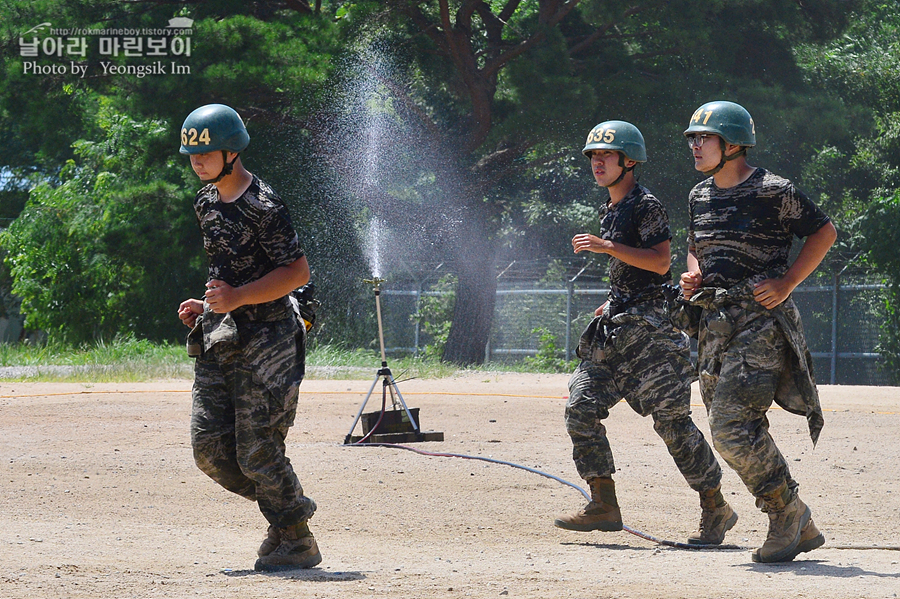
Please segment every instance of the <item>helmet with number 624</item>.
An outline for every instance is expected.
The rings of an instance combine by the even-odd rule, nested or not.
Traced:
[[[752,118],[748,111],[740,105],[729,101],[715,101],[703,104],[693,113],[688,127],[684,132],[685,136],[700,134],[714,134],[719,136],[727,143],[740,146],[751,147],[756,146],[755,126]]]
[[[621,152],[627,158],[639,162],[646,162],[647,158],[644,138],[636,126],[624,121],[611,120],[600,123],[593,128],[588,135],[585,146],[582,151],[585,156],[590,156],[590,152],[594,150],[612,150]]]
[[[245,126],[237,112],[229,106],[218,104],[209,104],[196,109],[187,116],[181,129],[181,140],[180,153],[190,155],[218,151],[228,151],[238,153],[244,150],[248,146],[250,138]]]

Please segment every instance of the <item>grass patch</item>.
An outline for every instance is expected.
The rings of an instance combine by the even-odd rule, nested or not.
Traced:
[[[73,346],[52,342],[37,345],[21,344],[0,344],[0,381],[67,382],[137,382],[165,379],[193,379],[193,360],[188,358],[182,344],[161,344],[125,337],[117,337],[110,341],[100,341],[93,344]],[[330,345],[319,345],[307,353],[307,379],[373,379],[381,366],[380,354],[374,351],[358,349],[346,349]],[[399,381],[417,378],[446,378],[460,373],[463,369],[455,365],[443,363],[434,358],[388,356],[388,364],[395,379]],[[465,370],[485,372],[554,372],[545,365],[525,362],[510,363],[495,362]]]
[[[53,342],[38,345],[18,344],[0,344],[0,367],[5,368],[1,379],[55,382],[59,381],[76,382],[134,382],[158,379],[192,378],[193,365],[181,345],[159,344],[127,337],[118,337],[110,341],[99,341],[93,344],[74,346]]]
[[[370,350],[356,349],[348,350],[335,346],[326,345],[316,347],[307,354],[307,379],[361,379],[374,378],[381,365],[380,353]],[[451,376],[461,369],[457,366],[443,363],[435,359],[420,357],[388,357],[387,362],[396,381],[413,378],[442,378]]]

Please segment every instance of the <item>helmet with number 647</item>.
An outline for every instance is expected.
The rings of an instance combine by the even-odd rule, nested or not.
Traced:
[[[727,143],[740,146],[751,147],[756,146],[755,126],[752,118],[748,111],[740,105],[729,101],[715,101],[703,104],[693,113],[688,127],[684,132],[685,136],[701,134],[714,134],[719,136]]]

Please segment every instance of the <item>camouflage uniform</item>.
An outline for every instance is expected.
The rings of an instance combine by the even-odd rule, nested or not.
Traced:
[[[726,462],[736,471],[750,492],[758,498],[772,493],[784,483],[796,490],[785,460],[769,433],[766,412],[775,400],[788,411],[806,416],[814,444],[824,423],[814,380],[811,357],[805,341],[799,315],[791,298],[769,311],[753,299],[754,283],[780,276],[786,271],[793,236],[807,237],[829,222],[828,217],[789,181],[760,168],[741,184],[724,190],[716,187],[712,178],[698,184],[690,194],[689,249],[698,257],[703,284],[687,304],[696,308],[701,396],[707,409],[714,446]]]
[[[652,415],[655,430],[665,443],[670,454],[691,488],[699,492],[719,488],[721,470],[708,444],[690,417],[690,385],[693,378],[693,368],[689,359],[689,339],[682,333],[674,329],[669,321],[663,286],[670,281],[670,274],[662,275],[631,266],[610,256],[610,303],[603,315],[594,318],[583,334],[576,353],[582,361],[569,381],[570,396],[566,406],[566,428],[573,442],[573,457],[580,476],[586,480],[613,475],[615,471],[613,458],[603,421],[611,408],[623,398],[640,416]],[[670,238],[667,215],[663,206],[646,188],[638,185],[615,206],[608,205],[601,213],[601,237],[635,247],[651,247]]]
[[[287,296],[273,302],[244,306],[225,314],[212,313],[207,304],[198,320],[202,334],[202,351],[195,364],[191,434],[195,461],[201,470],[225,488],[257,503],[263,515],[275,527],[284,528],[305,520],[315,511],[315,503],[306,497],[285,453],[285,437],[295,417],[305,351],[305,327],[299,327]],[[220,279],[235,287],[257,280],[275,268],[293,263],[304,255],[283,202],[269,186],[255,176],[248,190],[233,203],[221,203],[215,186],[209,185],[198,192],[194,205],[209,261],[209,279]]]

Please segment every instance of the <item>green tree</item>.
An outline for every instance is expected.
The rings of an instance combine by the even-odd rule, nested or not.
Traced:
[[[798,71],[791,52],[795,42],[825,39],[845,24],[847,3],[821,1],[811,8],[788,1],[727,3],[639,1],[627,6],[607,1],[554,0],[491,2],[479,0],[389,0],[383,3],[355,2],[347,17],[396,55],[396,64],[408,66],[395,80],[381,79],[393,99],[389,110],[421,122],[420,165],[428,188],[412,195],[425,214],[453,203],[453,222],[467,225],[445,228],[440,236],[458,274],[457,301],[443,359],[464,364],[481,362],[491,325],[496,287],[493,264],[502,247],[501,233],[522,222],[518,215],[527,197],[531,208],[572,202],[572,197],[560,197],[558,191],[585,189],[566,180],[575,173],[567,159],[579,152],[575,145],[593,125],[612,116],[655,126],[650,139],[680,160],[679,174],[689,172],[680,133],[691,110],[711,96],[748,92],[759,106],[778,105],[772,97],[811,106],[797,90]],[[358,193],[388,205],[403,197],[388,188],[363,184]],[[782,107],[779,127],[799,126],[803,113]],[[657,181],[672,179],[672,168],[662,160]],[[785,155],[805,148],[785,144],[781,151]],[[539,180],[557,185],[541,188]],[[684,197],[685,188],[672,196]]]
[[[24,211],[0,237],[14,284],[12,290],[21,299],[27,327],[41,329],[74,343],[123,333],[156,340],[176,338],[181,332],[173,315],[178,303],[172,300],[202,286],[206,278],[200,259],[202,250],[194,217],[184,209],[190,205],[190,196],[180,184],[184,169],[172,161],[162,169],[147,158],[169,144],[170,128],[158,121],[137,121],[105,109],[98,112],[99,128],[106,133],[102,142],[81,141],[74,144],[75,156],[61,171],[58,185],[44,181],[32,189]]]
[[[157,337],[165,331],[171,339],[183,336],[171,308],[185,297],[202,293],[202,280],[196,279],[203,259],[195,234],[179,228],[196,228],[189,198],[200,185],[177,153],[178,127],[189,111],[204,103],[221,102],[234,106],[246,118],[252,139],[244,164],[276,187],[290,209],[313,269],[313,277],[324,305],[318,334],[350,343],[365,336],[369,321],[360,318],[353,290],[362,294],[362,258],[354,237],[354,208],[330,187],[309,136],[318,93],[339,47],[338,24],[331,18],[338,2],[272,1],[164,4],[150,0],[124,3],[107,0],[16,2],[0,0],[0,25],[3,75],[0,79],[0,123],[7,137],[0,149],[0,168],[14,176],[3,181],[29,181],[30,193],[7,184],[2,199],[2,227],[18,216],[30,194],[29,205],[6,239],[17,251],[8,264],[17,289],[29,294],[29,323],[73,336],[102,335],[122,327]],[[18,37],[43,21],[65,28],[158,28],[174,16],[194,18],[189,76],[126,77],[101,75],[100,59],[129,63],[129,57],[101,57],[89,50],[84,62],[95,76],[82,78],[61,75],[25,76]],[[116,117],[132,123],[152,123],[160,132],[136,158],[114,159],[125,131],[102,125]],[[54,248],[54,260],[41,264],[45,228],[59,227],[79,242],[77,256],[66,243]],[[74,309],[64,314],[36,314],[51,304],[51,296],[73,302],[91,297],[91,313]],[[126,301],[142,319],[125,322],[119,309]],[[113,271],[129,279],[127,293],[110,278]],[[154,215],[180,231],[174,236],[152,221]],[[41,57],[41,62],[67,64],[69,57]],[[168,260],[179,252],[181,265]]]
[[[867,240],[849,236],[856,230],[852,225],[869,205],[873,197],[888,197],[900,184],[900,57],[900,20],[893,4],[869,0],[852,16],[850,25],[844,35],[828,43],[797,47],[805,78],[817,87],[840,101],[844,108],[849,135],[831,139],[822,144],[814,156],[804,164],[802,180],[819,198],[823,206],[834,216],[845,233],[843,240],[845,252],[854,256]]]
[[[798,54],[807,78],[818,87],[838,98],[846,107],[853,136],[842,143],[825,144],[813,159],[805,165],[804,179],[813,190],[818,191],[822,203],[833,214],[842,234],[838,252],[832,252],[837,271],[853,260],[879,274],[888,285],[888,292],[881,316],[885,317],[880,343],[884,369],[895,383],[900,383],[900,255],[900,244],[896,224],[900,218],[900,197],[896,191],[900,186],[900,16],[895,3],[870,0],[863,3],[850,19],[851,24],[842,36],[826,44],[799,47]]]
[[[888,294],[883,307],[884,322],[879,350],[884,359],[883,368],[894,384],[900,384],[900,250],[900,229],[896,226],[900,219],[900,192],[895,191],[892,196],[876,199],[868,209],[861,220],[860,231],[868,246],[867,258],[882,274],[888,286]]]
[[[686,219],[685,196],[696,178],[681,137],[687,115],[700,103],[720,96],[738,100],[757,118],[759,146],[754,153],[763,165],[798,180],[838,218],[851,217],[868,191],[886,188],[894,153],[895,105],[896,20],[888,3],[866,0],[708,2],[639,0],[626,7],[606,0],[506,0],[268,1],[166,4],[157,1],[47,0],[26,3],[0,0],[0,125],[6,136],[0,148],[0,173],[11,173],[4,183],[30,181],[35,206],[57,207],[79,226],[107,212],[129,220],[117,234],[130,256],[117,255],[112,245],[80,237],[81,258],[71,257],[73,268],[149,272],[138,256],[152,255],[166,241],[147,232],[145,245],[129,241],[147,228],[143,217],[114,204],[150,205],[197,188],[169,138],[138,158],[142,170],[162,177],[148,181],[126,160],[101,165],[88,151],[117,152],[106,124],[115,115],[174,131],[190,109],[208,102],[227,102],[246,116],[252,140],[244,164],[274,185],[291,208],[323,300],[321,336],[352,343],[371,337],[372,319],[359,317],[367,302],[361,220],[371,214],[389,218],[390,232],[411,246],[410,254],[448,257],[458,278],[456,302],[444,358],[459,363],[480,362],[492,322],[496,257],[566,253],[574,226],[589,227],[601,198],[579,153],[584,134],[597,122],[618,117],[640,125],[651,157],[641,178],[670,208],[677,257]],[[158,27],[173,15],[194,18],[190,77],[25,77],[17,37],[50,17],[56,25],[70,27]],[[5,185],[0,218],[14,218],[25,204],[21,185]],[[377,91],[361,103],[348,102],[333,90],[361,78]],[[380,130],[388,152],[376,164],[367,134]],[[189,201],[181,201],[170,215],[178,223],[192,220]],[[104,335],[121,317],[110,313],[107,322],[84,327]],[[107,276],[84,281],[116,296]],[[348,54],[363,56],[363,69],[349,68]],[[183,261],[200,260],[190,245],[182,246]],[[384,56],[391,69],[381,70],[370,49]],[[44,273],[22,269],[14,276],[44,277]],[[114,301],[98,302],[98,309],[113,310]],[[65,286],[65,276],[41,283]],[[181,287],[168,285],[174,303]],[[78,200],[76,188],[94,195]],[[153,287],[153,276],[135,277]],[[374,107],[375,121],[361,120]],[[22,245],[39,253],[40,242]],[[97,71],[97,55],[85,60]],[[38,226],[27,231],[40,241]]]

